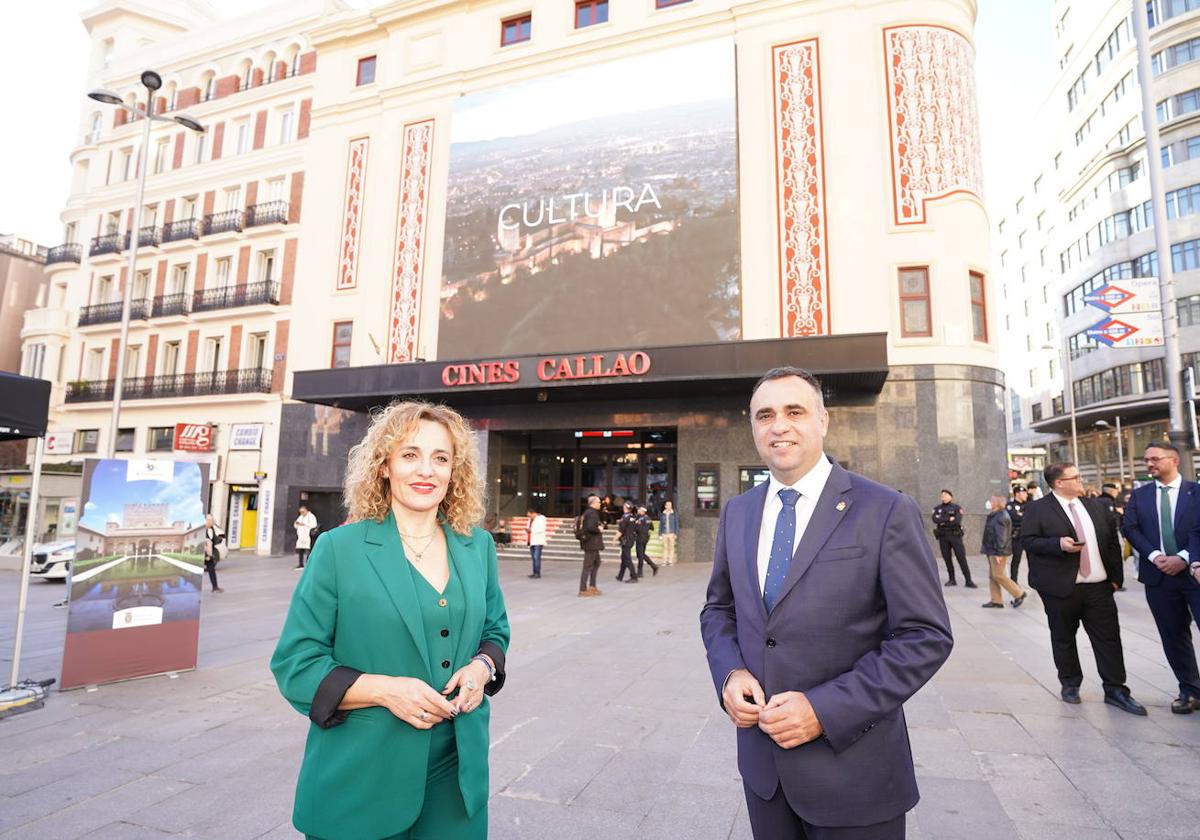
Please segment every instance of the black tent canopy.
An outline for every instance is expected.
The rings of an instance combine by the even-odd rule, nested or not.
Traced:
[[[42,437],[46,434],[51,385],[49,381],[27,377],[0,371],[0,441],[6,441]]]

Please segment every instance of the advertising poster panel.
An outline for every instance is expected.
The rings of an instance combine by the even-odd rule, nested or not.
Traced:
[[[732,40],[720,39],[595,65],[459,98],[453,110],[439,327],[439,358],[448,359],[655,344],[686,344],[738,339],[741,332],[741,292],[738,239],[735,64]]]
[[[204,513],[202,489],[207,486],[207,465],[188,461],[87,459],[83,477],[83,509],[77,525],[61,686],[71,688],[196,667],[198,648],[201,576],[203,569]]]

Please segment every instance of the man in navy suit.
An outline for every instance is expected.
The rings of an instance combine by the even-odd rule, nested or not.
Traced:
[[[721,705],[738,729],[738,761],[754,836],[760,840],[803,838],[811,840],[893,840],[905,837],[905,814],[919,799],[902,704],[929,680],[949,656],[953,639],[940,581],[917,504],[905,495],[842,469],[822,452],[829,421],[819,382],[807,371],[791,367],[771,370],[755,386],[750,405],[752,435],[758,452],[771,471],[770,481],[730,500],[722,510],[712,574],[700,619],[709,665]]]
[[[1147,446],[1144,457],[1147,470],[1154,480],[1134,490],[1125,511],[1122,530],[1138,555],[1139,579],[1143,584],[1148,605],[1157,625],[1166,658],[1179,683],[1180,694],[1170,707],[1173,713],[1187,714],[1200,709],[1200,677],[1191,634],[1192,621],[1200,622],[1200,585],[1188,569],[1192,558],[1200,559],[1200,493],[1195,482],[1184,480],[1179,473],[1179,449],[1173,444],[1156,440]]]

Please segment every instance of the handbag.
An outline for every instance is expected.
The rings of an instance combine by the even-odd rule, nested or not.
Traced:
[[[223,539],[214,546],[216,554],[214,561],[219,562],[227,557],[229,550],[227,543]]]
[[[309,532],[310,542],[314,542],[319,534],[320,532],[320,527],[315,526],[311,528],[310,527]]]

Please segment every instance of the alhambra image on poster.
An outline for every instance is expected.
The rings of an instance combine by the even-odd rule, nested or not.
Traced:
[[[734,48],[731,40],[723,39],[627,58],[464,97],[456,102],[451,121],[449,176],[440,309],[438,356],[447,359],[503,354],[568,351],[574,348],[708,342],[737,339],[741,331],[737,198],[737,147]]]
[[[71,572],[68,618],[61,685],[68,688],[194,668],[197,659],[205,523],[202,490],[207,484],[207,464],[169,460],[86,460],[84,471],[84,502],[76,533],[76,551]]]

